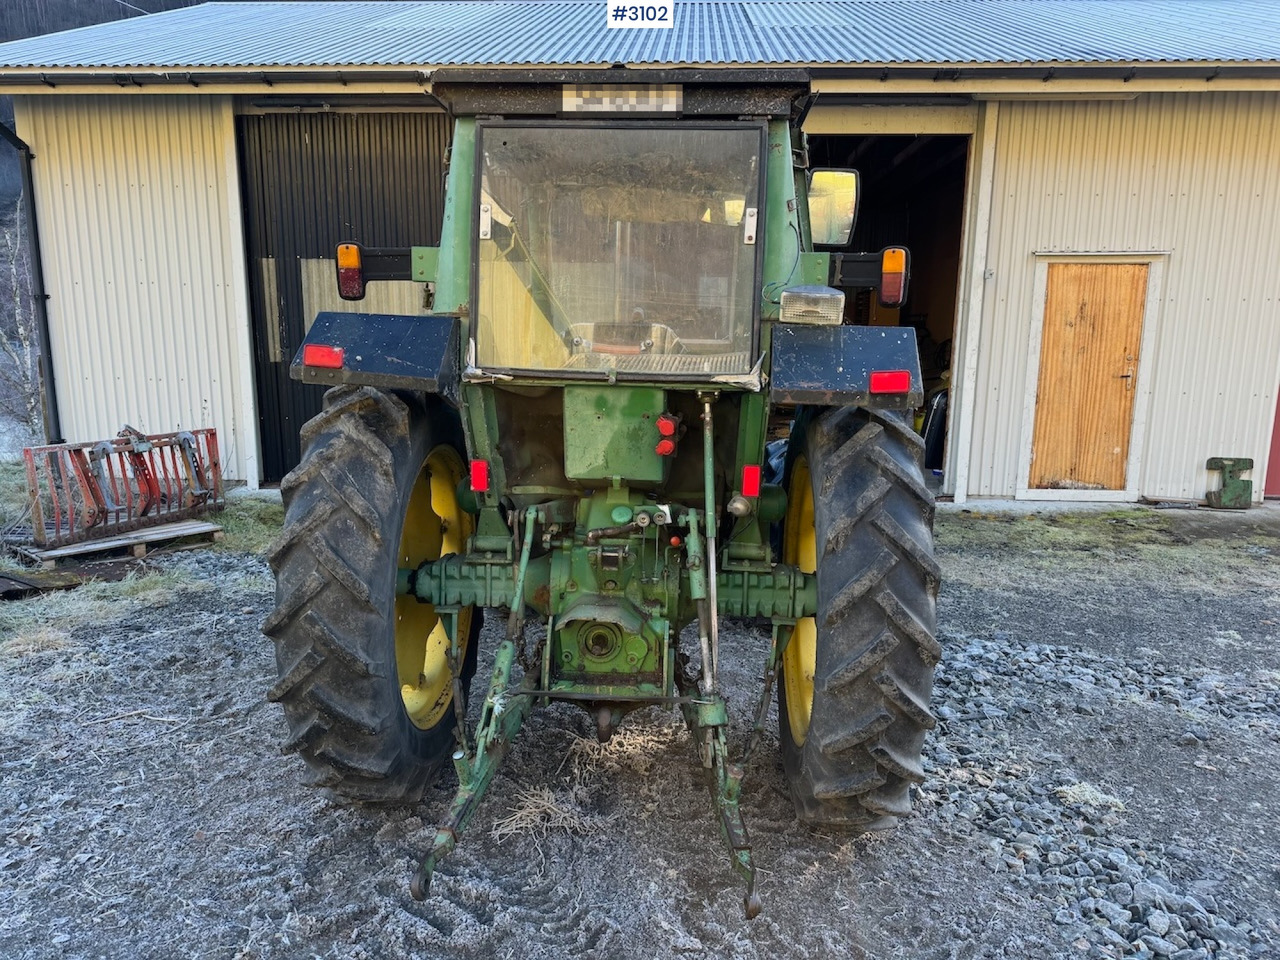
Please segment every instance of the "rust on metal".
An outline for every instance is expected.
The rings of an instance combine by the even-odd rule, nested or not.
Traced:
[[[147,436],[127,425],[114,440],[30,447],[24,450],[34,543],[43,548],[67,545],[179,520],[192,519],[224,508],[224,497],[217,436],[214,428]]]

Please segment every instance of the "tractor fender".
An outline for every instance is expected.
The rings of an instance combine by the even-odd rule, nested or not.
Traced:
[[[902,410],[918,407],[923,401],[923,385],[915,333],[911,328],[867,326],[827,326],[778,323],[773,327],[770,390],[771,402],[778,405],[808,405],[834,407],[855,405],[868,408]],[[909,375],[909,388],[899,392],[871,392],[871,374],[876,371],[906,371]]]
[[[459,317],[449,315],[417,316],[336,312],[320,312],[309,330],[290,367],[291,378],[330,387],[340,384],[366,385],[386,389],[402,389],[438,394],[455,403],[458,392]],[[309,346],[329,349],[307,351]]]

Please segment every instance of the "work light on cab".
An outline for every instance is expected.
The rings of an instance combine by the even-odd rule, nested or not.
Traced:
[[[345,300],[362,300],[365,294],[365,281],[361,247],[354,243],[338,244],[336,256],[339,296]]]
[[[818,285],[805,285],[788,288],[782,292],[780,302],[780,320],[785,323],[820,325],[840,325],[843,321],[845,294],[841,291],[830,287]]]

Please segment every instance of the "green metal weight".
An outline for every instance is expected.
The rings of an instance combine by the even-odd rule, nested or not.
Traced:
[[[1253,469],[1254,461],[1250,458],[1211,457],[1206,462],[1206,469],[1210,471],[1220,471],[1222,478],[1222,484],[1220,490],[1211,490],[1206,493],[1206,499],[1210,507],[1218,509],[1248,509],[1252,500],[1252,481],[1243,479],[1240,475]]]

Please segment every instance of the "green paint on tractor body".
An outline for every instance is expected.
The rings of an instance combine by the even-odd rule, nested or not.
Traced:
[[[698,617],[687,568],[680,517],[705,508],[704,466],[709,455],[721,505],[736,493],[743,465],[763,463],[769,412],[768,393],[760,389],[770,321],[777,316],[780,292],[798,275],[811,280],[827,263],[801,252],[808,223],[798,215],[791,132],[787,120],[707,122],[708,136],[725,135],[725,144],[747,147],[758,136],[760,147],[743,150],[743,174],[733,188],[747,190],[760,236],[746,238],[745,211],[708,177],[707,213],[679,209],[680,190],[670,192],[670,211],[633,201],[624,216],[640,217],[653,234],[678,230],[662,219],[725,217],[714,205],[722,201],[745,224],[716,230],[712,222],[702,232],[741,259],[754,299],[739,306],[744,338],[756,341],[745,362],[725,375],[718,355],[708,354],[702,378],[681,353],[672,356],[670,376],[649,380],[651,371],[628,372],[630,358],[644,359],[662,325],[643,326],[637,317],[649,304],[682,292],[662,286],[641,306],[623,305],[611,324],[575,317],[568,333],[601,338],[607,325],[619,340],[602,345],[600,356],[621,361],[602,371],[573,368],[574,355],[558,356],[540,345],[506,357],[520,363],[535,356],[547,362],[547,370],[483,366],[483,304],[489,302],[477,275],[477,255],[499,289],[529,297],[530,323],[546,323],[560,296],[545,269],[522,269],[535,251],[537,225],[499,224],[498,201],[483,190],[477,204],[477,166],[485,166],[476,140],[489,135],[486,122],[463,116],[455,124],[444,224],[439,251],[413,248],[414,278],[435,281],[435,309],[461,317],[461,398],[470,457],[490,464],[491,488],[474,496],[482,521],[468,557],[449,557],[436,564],[453,588],[434,602],[471,603],[497,555],[510,562],[509,532],[495,523],[497,503],[540,504],[564,515],[546,558],[536,558],[527,572],[526,597],[553,625],[544,686],[585,696],[606,686],[617,696],[632,691],[639,699],[676,697],[673,646],[680,631]],[[719,595],[727,609],[792,620],[810,607],[800,574],[778,587],[771,572],[763,579],[736,574]],[[768,527],[786,507],[776,486],[759,499],[769,507],[735,520],[727,559],[773,572]],[[697,273],[669,280],[697,303],[727,292],[737,273],[719,290]],[[713,396],[717,449],[705,451],[701,426],[701,396]],[[573,265],[585,278],[608,275],[638,285],[625,268],[611,271],[591,260]],[[582,190],[583,204],[624,203],[622,190],[610,194],[606,185]],[[677,425],[668,455],[659,454],[658,418],[667,414]],[[534,217],[554,217],[535,185],[523,194]],[[543,124],[532,122],[513,131],[494,126],[504,137],[519,134],[536,143]],[[477,237],[506,230],[491,254]],[[634,515],[620,523],[613,512],[624,504]],[[488,198],[487,227],[474,213]],[[423,585],[433,577],[426,569],[415,574]],[[709,320],[697,333],[719,333]],[[626,342],[629,326],[641,331]],[[657,375],[663,362],[652,354]],[[436,261],[434,276],[422,272]]]
[[[659,485],[664,479],[668,460],[656,452],[658,418],[665,412],[665,393],[661,388],[613,385],[569,385],[564,387],[564,470],[566,478],[578,481],[620,481]]]
[[[831,280],[831,254],[811,247],[802,139],[786,117],[670,122],[503,120],[460,116],[455,121],[440,247],[410,249],[411,278],[434,283],[434,308],[458,319],[458,394],[469,458],[488,464],[489,488],[461,490],[461,500],[478,512],[477,530],[466,556],[441,560],[438,580],[458,585],[442,602],[462,602],[494,587],[491,566],[516,559],[506,510],[537,505],[557,528],[550,563],[536,557],[527,574],[529,598],[563,597],[564,603],[532,603],[554,622],[548,683],[587,694],[603,670],[617,689],[630,671],[637,691],[658,683],[663,697],[674,696],[668,652],[657,651],[697,617],[677,548],[661,542],[662,528],[613,519],[616,507],[661,504],[672,534],[689,511],[724,506],[738,493],[744,466],[763,464],[770,417],[778,414],[768,391],[773,334],[784,289]],[[800,615],[776,601],[770,529],[787,507],[781,487],[766,484],[725,527],[724,570],[743,573],[728,589],[733,609],[786,620]],[[643,166],[626,150],[646,138],[689,153],[676,180],[628,178],[626,166]],[[570,164],[574,150],[617,136],[618,147],[596,150],[612,167],[581,166],[571,174],[525,159],[530,147]],[[710,399],[715,449],[707,449],[701,421]],[[662,621],[662,631],[625,628],[633,617]],[[661,312],[671,302],[685,304],[682,325]],[[587,532],[611,527],[618,530],[588,546]],[[586,629],[584,611],[601,613],[600,630]],[[573,591],[554,579],[561,568],[572,571]],[[596,576],[601,561],[614,563],[616,576]],[[656,429],[663,416],[677,425],[668,437]],[[580,141],[556,154],[557,142],[576,136]],[[699,262],[705,246],[724,256]],[[587,233],[577,249],[562,238]],[[520,202],[504,210],[502,190]],[[605,642],[615,628],[628,642]],[[569,193],[560,181],[582,181]]]
[[[841,324],[840,266],[811,243],[816,226],[808,206],[807,148],[797,126],[808,85],[785,71],[733,86],[718,76],[684,88],[684,113],[567,115],[559,82],[508,82],[504,75],[432,88],[456,112],[440,246],[383,252],[378,276],[434,282],[434,316],[398,319],[436,333],[413,366],[433,376],[406,380],[402,367],[411,337],[370,350],[390,318],[319,319],[316,330],[356,332],[338,348],[342,369],[307,368],[302,350],[294,373],[320,383],[353,383],[440,393],[459,414],[471,469],[455,499],[476,521],[464,551],[398,570],[396,592],[432,605],[456,628],[458,611],[471,606],[506,609],[508,625],[473,739],[458,708],[458,796],[414,882],[414,896],[425,896],[435,864],[452,850],[531,706],[554,699],[575,701],[594,714],[603,740],[628,711],[647,705],[679,706],[690,728],[733,864],[748,883],[747,916],[758,911],[750,849],[737,803],[747,755],[730,761],[726,702],[717,680],[719,616],[767,620],[772,629],[753,744],[758,741],[775,673],[796,622],[819,611],[817,577],[775,556],[773,530],[788,511],[785,490],[762,475],[771,429],[784,429],[801,404],[909,409],[924,399],[913,339]],[[835,314],[819,329],[803,312],[787,314],[783,296],[799,287],[818,291]],[[871,370],[894,370],[908,378],[898,394],[871,396]],[[461,648],[453,635],[449,653],[455,703],[462,703]],[[681,645],[681,633],[696,622],[698,665]],[[879,261],[879,255],[845,253],[842,263]],[[855,206],[851,193],[843,243],[847,243]],[[541,627],[525,631],[531,613]]]

